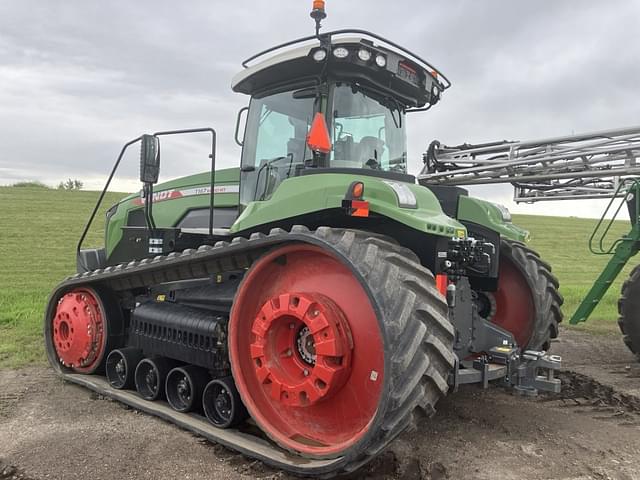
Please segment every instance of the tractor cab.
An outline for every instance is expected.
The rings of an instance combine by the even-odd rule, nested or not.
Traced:
[[[240,201],[241,209],[254,201],[268,200],[279,185],[286,179],[297,176],[321,173],[347,173],[352,170],[359,174],[407,180],[407,160],[405,114],[409,111],[426,110],[436,103],[450,83],[428,63],[416,55],[386,39],[362,30],[340,30],[292,41],[264,51],[243,62],[244,70],[233,79],[233,90],[251,96],[242,146]]]
[[[142,136],[126,144],[117,160],[105,191],[127,148],[135,143],[141,143],[141,192],[130,196],[109,210],[106,232],[106,249],[101,256],[91,251],[96,260],[80,259],[78,268],[81,272],[105,264],[114,265],[133,257],[140,258],[179,251],[224,240],[234,235],[249,235],[275,227],[288,229],[297,221],[312,228],[328,225],[346,227],[366,224],[380,233],[405,229],[407,241],[418,244],[426,259],[439,242],[465,235],[465,227],[454,218],[444,214],[435,195],[428,189],[415,185],[415,178],[407,173],[407,141],[405,116],[409,112],[427,110],[437,103],[451,83],[424,59],[391,41],[368,31],[355,29],[320,32],[320,20],[324,17],[323,2],[317,1],[311,16],[316,20],[316,34],[275,46],[250,57],[242,63],[243,69],[232,81],[233,91],[250,96],[249,106],[240,110],[236,124],[236,140],[242,147],[240,168],[227,171],[216,170],[216,131],[212,128],[166,131]],[[158,184],[160,164],[160,139],[168,135],[202,134],[211,136],[210,171]],[[419,239],[425,227],[434,238]],[[239,133],[243,113],[247,116],[243,134]]]

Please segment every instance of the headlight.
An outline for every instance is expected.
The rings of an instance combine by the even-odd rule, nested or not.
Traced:
[[[386,67],[387,63],[387,60],[385,56],[378,54],[380,55],[377,55],[375,60],[378,67],[382,68]]]
[[[338,47],[333,50],[333,54],[336,58],[343,59],[349,56],[349,51],[347,48],[343,47]]]
[[[115,204],[106,211],[106,218],[108,222],[112,216],[117,212],[118,206],[120,204]]]
[[[417,208],[417,201],[415,196],[412,190],[406,185],[402,183],[390,181],[382,181],[386,184],[391,187],[394,191],[397,197],[398,203],[401,208],[410,208],[414,209]]]
[[[502,219],[505,222],[511,222],[512,218],[510,213],[508,209],[504,206],[503,205],[495,204],[495,205],[501,213]]]

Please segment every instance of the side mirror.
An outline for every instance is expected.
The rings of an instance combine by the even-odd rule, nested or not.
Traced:
[[[159,141],[155,136],[146,134],[142,136],[141,143],[140,166],[140,181],[144,183],[154,184],[157,183],[159,177],[160,159],[160,154]]]

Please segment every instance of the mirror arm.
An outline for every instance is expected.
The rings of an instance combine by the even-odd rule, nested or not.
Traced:
[[[147,227],[150,231],[152,237],[156,227],[155,222],[153,218],[153,183],[145,183],[143,187],[144,197],[145,198],[144,205],[144,214]]]

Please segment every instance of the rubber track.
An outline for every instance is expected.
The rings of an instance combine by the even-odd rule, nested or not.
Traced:
[[[275,228],[267,235],[257,233],[248,238],[236,238],[229,242],[219,242],[214,246],[203,246],[198,249],[143,260],[73,276],[58,286],[52,294],[45,318],[45,325],[61,295],[79,285],[103,285],[121,293],[162,283],[198,278],[250,267],[253,262],[271,248],[290,242],[302,242],[317,245],[340,257],[360,279],[385,329],[385,388],[378,413],[368,432],[361,441],[346,452],[339,462],[332,463],[332,471],[304,471],[303,461],[293,469],[284,464],[262,458],[267,463],[305,475],[328,477],[354,471],[372,459],[403,431],[414,428],[419,417],[435,413],[435,404],[448,390],[447,377],[454,365],[455,357],[453,353],[454,328],[448,320],[446,303],[436,288],[433,274],[421,265],[413,252],[379,236],[370,236],[365,232],[321,227],[313,233],[303,226],[294,226],[290,232]],[[48,347],[49,360],[60,373],[64,373]],[[281,456],[281,450],[274,446],[274,452]]]
[[[559,284],[557,278],[553,275],[551,266],[540,258],[539,254],[523,243],[504,239],[501,244],[501,253],[511,259],[525,276],[531,288],[536,311],[533,334],[528,344],[522,348],[533,350],[549,350],[551,339],[558,337],[559,324],[563,318],[561,307],[564,302],[562,295],[558,292]]]
[[[640,361],[640,320],[638,317],[638,310],[633,308],[631,298],[637,298],[640,293],[640,265],[637,265],[631,272],[628,278],[623,284],[621,290],[621,295],[618,301],[618,324],[623,336],[624,342],[631,352],[635,354]],[[628,305],[631,311],[625,311]]]

